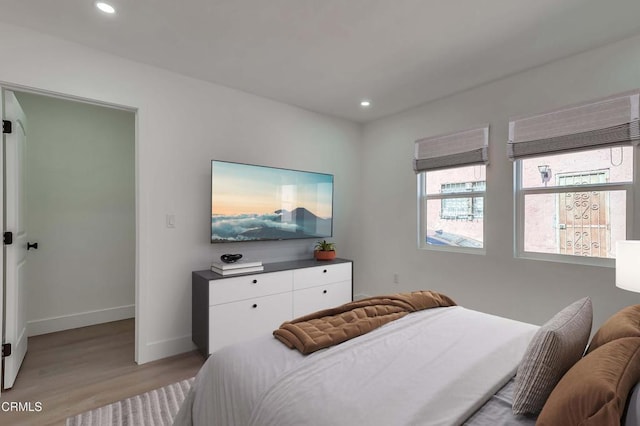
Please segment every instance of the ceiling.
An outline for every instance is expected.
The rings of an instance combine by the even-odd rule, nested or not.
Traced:
[[[113,16],[104,15],[94,7],[93,0],[0,0],[0,20],[33,29],[117,55],[318,112],[359,122],[369,121],[545,63],[640,33],[640,0],[267,0],[110,0],[117,11]],[[358,104],[364,98],[371,100],[373,106],[363,109]]]

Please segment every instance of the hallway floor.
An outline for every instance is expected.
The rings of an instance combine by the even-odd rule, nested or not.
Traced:
[[[67,417],[194,376],[205,361],[201,354],[195,351],[141,365],[134,363],[134,319],[118,321],[43,335],[30,337],[28,343],[29,347],[22,367],[13,388],[0,393],[0,425],[64,425]],[[30,407],[35,411],[37,402],[42,403],[41,411],[21,412],[5,411],[6,403],[13,401],[24,403],[31,402]]]

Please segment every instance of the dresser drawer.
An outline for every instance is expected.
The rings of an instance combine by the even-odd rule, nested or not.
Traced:
[[[269,335],[284,322],[292,319],[292,292],[277,294],[213,306],[209,307],[209,354],[225,346],[260,336]]]
[[[297,290],[293,292],[293,317],[295,318],[312,313],[317,311],[336,307],[348,302],[352,301],[352,290],[351,281],[344,281],[344,282],[328,284],[305,289]]]
[[[341,263],[330,265],[313,267],[293,270],[293,285],[295,290],[313,287],[321,285],[346,281],[351,281],[352,275],[351,263]]]
[[[292,271],[278,272],[248,275],[209,281],[209,306],[215,305],[280,293],[289,292],[292,290],[292,282],[293,278]]]

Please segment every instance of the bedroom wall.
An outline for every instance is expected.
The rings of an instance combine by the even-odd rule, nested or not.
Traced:
[[[614,284],[614,269],[513,258],[513,166],[506,156],[509,118],[547,110],[628,90],[640,88],[640,37],[636,37],[529,70],[365,125],[362,158],[363,205],[367,213],[362,219],[356,267],[356,293],[373,294],[420,289],[435,289],[448,294],[463,306],[541,325],[564,306],[581,297],[591,296],[594,306],[594,328],[622,306],[640,302],[640,295],[617,289]],[[489,123],[490,127],[489,166],[487,172],[485,256],[421,250],[417,249],[417,189],[412,164],[414,141],[423,137],[471,128]],[[640,239],[640,195],[635,191],[635,238]],[[398,273],[399,284],[393,284],[393,274]]]
[[[136,194],[137,258],[136,331],[138,335],[137,360],[142,363],[190,350],[194,347],[191,341],[191,271],[208,268],[211,260],[226,252],[240,252],[250,257],[268,261],[311,257],[313,240],[213,246],[209,243],[210,203],[209,197],[210,159],[218,159],[331,173],[335,175],[334,233],[340,257],[353,257],[357,235],[351,225],[359,220],[359,166],[361,127],[348,121],[325,116],[221,86],[207,83],[120,58],[19,27],[2,23],[0,27],[0,55],[4,58],[0,67],[0,84],[21,86],[129,107],[136,110]],[[166,228],[166,214],[175,215],[175,228]]]
[[[27,275],[27,317],[29,336],[134,317],[135,287],[135,198],[134,173],[135,113],[27,93],[15,93],[28,119],[26,161],[26,220],[29,240],[39,242],[39,248],[28,252]]]

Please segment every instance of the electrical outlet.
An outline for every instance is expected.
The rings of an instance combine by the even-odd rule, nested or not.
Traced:
[[[398,273],[394,273],[393,276],[393,283],[395,284],[399,284],[399,275]]]

